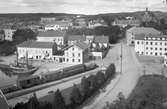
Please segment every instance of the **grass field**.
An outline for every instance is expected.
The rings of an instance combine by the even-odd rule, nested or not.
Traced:
[[[129,101],[133,99],[134,101],[134,99],[138,102],[136,103],[141,103],[141,101],[145,101],[149,100],[150,101],[151,99],[151,102],[155,103],[159,102],[157,103],[164,104],[162,103],[167,102],[166,100],[167,98],[167,78],[163,76],[157,75],[148,75],[146,76],[142,76],[139,81],[135,88],[128,99]]]

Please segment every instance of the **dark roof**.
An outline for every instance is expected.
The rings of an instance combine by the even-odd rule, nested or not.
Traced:
[[[107,36],[96,36],[95,38],[95,42],[98,43],[108,43],[109,41],[109,37]]]
[[[26,41],[18,45],[17,46],[17,47],[21,47],[32,48],[52,48],[54,43],[52,42],[40,42],[34,41],[30,40],[32,41]]]
[[[47,31],[45,32],[39,32],[38,36],[36,37],[64,37],[66,33],[65,31]]]
[[[148,35],[144,34],[137,34],[136,36],[135,34],[135,39],[138,40],[144,40],[145,36],[146,37],[150,38],[148,37],[153,38],[167,38],[167,36],[166,35],[158,34],[160,35],[152,34],[146,34]]]
[[[83,42],[76,42],[74,45],[79,47],[80,48],[84,50],[90,47],[89,46],[89,45]]]
[[[68,35],[68,40],[71,41],[85,41],[86,39],[87,38],[83,35],[70,35],[69,37]]]
[[[128,30],[126,31],[131,32],[135,34],[151,34],[149,33],[154,34],[160,34],[160,31],[157,30],[153,28],[149,27],[133,27]]]

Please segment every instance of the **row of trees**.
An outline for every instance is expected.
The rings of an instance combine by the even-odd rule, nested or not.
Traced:
[[[33,95],[33,97],[31,97],[27,103],[19,103],[12,109],[73,109],[80,105],[86,100],[96,91],[108,80],[111,78],[113,78],[116,72],[115,71],[115,66],[114,64],[110,64],[110,65],[107,69],[105,73],[104,73],[101,71],[97,72],[97,74],[95,75],[91,75],[88,77],[83,77],[81,81],[81,84],[79,85],[74,84],[72,88],[71,92],[69,96],[70,96],[70,103],[68,106],[65,102],[65,99],[61,93],[59,89],[54,93],[54,98],[53,103],[41,102],[39,102],[36,96],[36,94]],[[81,87],[78,87],[79,86]]]

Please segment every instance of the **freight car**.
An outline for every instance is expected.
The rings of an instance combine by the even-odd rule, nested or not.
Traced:
[[[17,87],[22,88],[22,89],[27,88],[40,84],[40,77],[38,75],[35,75],[31,76],[23,78],[19,78],[17,81]]]

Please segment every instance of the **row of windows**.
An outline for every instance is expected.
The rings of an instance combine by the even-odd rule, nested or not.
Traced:
[[[72,53],[72,56],[75,57],[75,53]],[[69,53],[67,51],[66,55],[69,56]],[[80,57],[80,53],[78,53],[78,57]]]
[[[81,62],[81,60],[79,58],[78,60],[72,59],[72,62]],[[66,59],[67,62],[69,62],[69,59]]]
[[[148,53],[150,52],[146,52],[146,55],[153,55],[158,56],[158,53],[157,52],[153,53],[153,52]],[[159,53],[160,56],[162,56],[162,53]]]
[[[152,44],[157,45],[162,45],[162,42],[159,43],[155,42],[156,43],[150,42],[151,43],[147,42],[146,41],[146,45],[151,44],[149,45],[154,45]],[[139,40],[138,42],[137,40],[137,44],[140,44]],[[143,43],[144,42],[140,43],[143,44]],[[167,45],[167,43],[164,44]]]
[[[148,51],[149,47],[146,47],[146,51],[147,49]],[[153,49],[151,46],[150,49],[150,50],[154,50]],[[164,48],[165,51],[167,51],[167,48]],[[158,50],[158,48],[154,48],[156,50]],[[159,50],[162,50],[162,48],[159,48]]]

